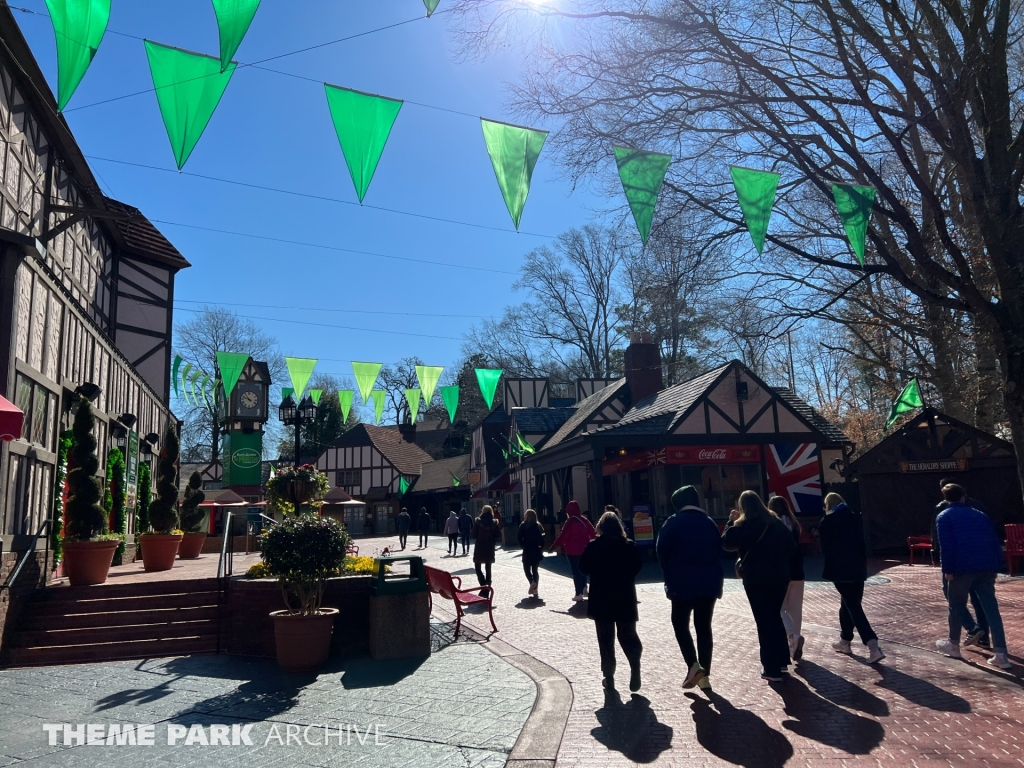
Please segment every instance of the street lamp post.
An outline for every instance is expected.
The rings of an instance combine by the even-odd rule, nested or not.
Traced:
[[[279,409],[279,417],[282,423],[287,426],[295,425],[295,450],[294,465],[298,468],[300,460],[300,434],[301,426],[311,424],[315,421],[318,409],[312,398],[307,395],[297,406],[291,394],[281,402]]]

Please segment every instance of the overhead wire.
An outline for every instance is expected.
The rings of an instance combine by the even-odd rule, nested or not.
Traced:
[[[477,319],[489,319],[491,316],[479,315],[397,312],[377,310],[363,310],[336,308],[316,307],[307,305],[299,306],[283,306],[263,304],[222,302],[218,299],[209,301],[193,300],[183,300],[175,299],[174,304],[193,304],[211,306],[230,306],[273,309],[288,310],[380,315],[414,317]]]

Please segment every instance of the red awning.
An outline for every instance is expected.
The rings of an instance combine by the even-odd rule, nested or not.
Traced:
[[[22,435],[22,429],[24,421],[24,413],[18,408],[2,396],[0,396],[0,440],[9,440],[20,439]]]

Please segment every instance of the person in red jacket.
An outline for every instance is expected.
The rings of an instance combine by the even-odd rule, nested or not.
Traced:
[[[568,560],[572,574],[576,593],[573,599],[576,603],[588,597],[587,584],[587,578],[580,569],[579,565],[581,556],[589,543],[596,537],[595,527],[587,518],[583,516],[578,502],[571,500],[566,506],[567,519],[553,545],[552,550],[561,546]]]

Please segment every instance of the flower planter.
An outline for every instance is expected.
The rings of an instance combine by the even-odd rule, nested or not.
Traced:
[[[106,581],[113,557],[120,542],[116,541],[95,541],[65,542],[63,546],[63,572],[68,578],[71,586],[85,586],[102,584]]]
[[[200,556],[203,545],[207,537],[207,533],[185,533],[178,548],[177,554],[178,558],[183,560],[190,559],[196,559]]]
[[[282,670],[290,672],[308,672],[317,669],[325,663],[329,655],[334,620],[340,612],[336,608],[321,608],[319,614],[309,616],[282,611],[275,611],[270,614],[274,621],[275,640],[278,663]]]
[[[170,570],[173,566],[178,549],[183,537],[182,534],[143,534],[139,538],[145,572]]]

